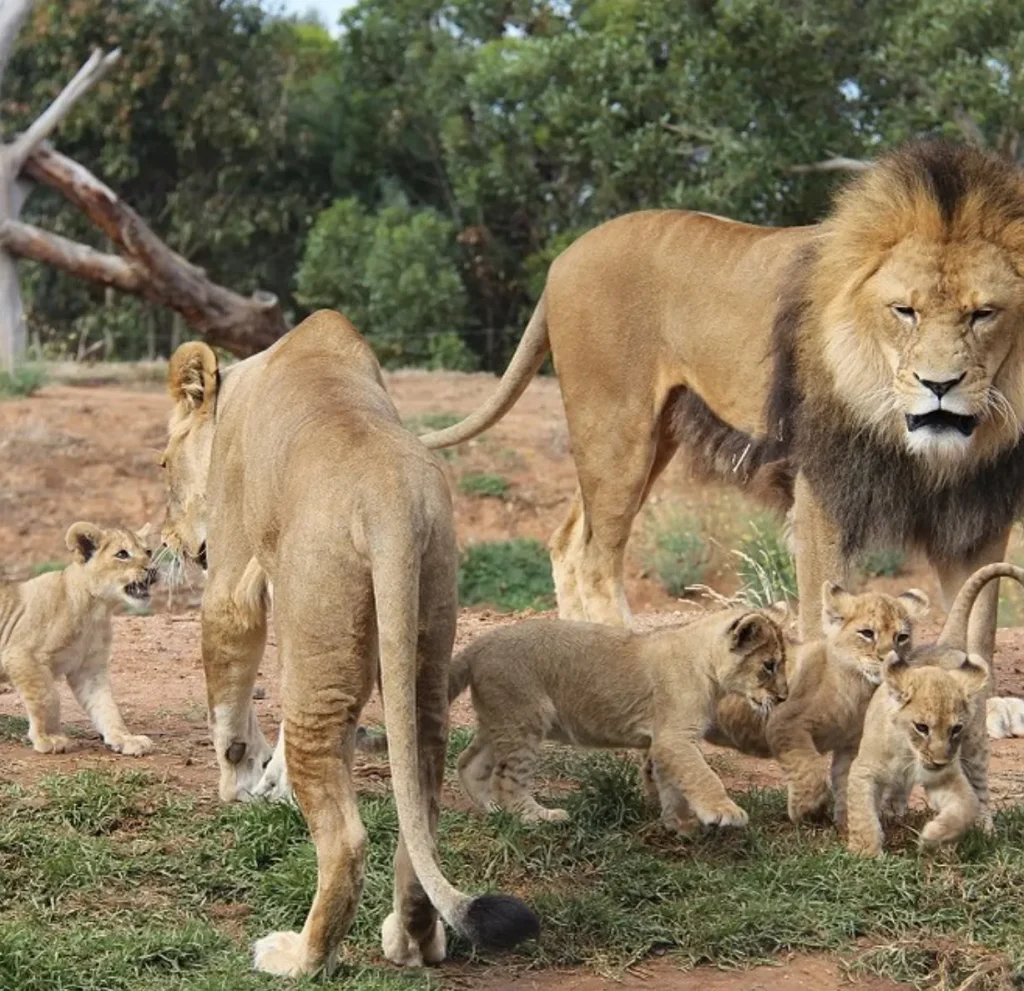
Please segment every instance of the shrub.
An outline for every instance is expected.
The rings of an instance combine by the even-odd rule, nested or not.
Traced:
[[[740,548],[734,551],[740,562],[737,569],[742,585],[739,596],[754,607],[765,607],[784,600],[796,600],[797,588],[795,562],[787,544],[782,527],[772,517],[762,517],[750,522],[747,534],[741,539]]]
[[[459,577],[459,593],[462,606],[486,604],[504,611],[554,608],[554,589],[550,561],[547,550],[538,540],[519,538],[507,541],[477,543],[467,548],[461,557]]]
[[[46,383],[46,372],[41,366],[21,365],[12,372],[0,372],[0,397],[7,398],[24,398],[32,395]]]
[[[499,475],[473,472],[464,476],[459,480],[458,487],[464,494],[486,498],[493,498],[502,499],[507,495],[509,488],[509,482]]]
[[[49,560],[34,564],[31,569],[32,578],[46,573],[63,570],[66,566],[66,562],[54,560]]]
[[[705,575],[711,557],[707,541],[703,535],[701,521],[693,515],[672,510],[655,515],[649,524],[647,545],[643,553],[643,562],[646,571],[654,576],[668,593],[677,597],[683,597],[692,586],[703,583]]]
[[[905,563],[905,554],[901,548],[880,548],[864,553],[861,562],[861,569],[868,577],[895,577],[903,570]]]

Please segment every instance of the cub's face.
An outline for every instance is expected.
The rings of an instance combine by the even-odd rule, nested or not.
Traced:
[[[939,772],[957,758],[971,712],[972,702],[987,685],[988,669],[980,659],[966,657],[960,668],[950,671],[933,665],[910,666],[905,661],[894,659],[885,668],[885,682],[896,705],[894,718],[925,772]]]
[[[895,597],[878,593],[850,594],[837,585],[826,581],[822,591],[823,613],[823,631],[827,640],[830,659],[856,670],[865,680],[876,685],[881,683],[883,664],[891,653],[904,659],[912,648],[912,621],[924,616],[930,602],[924,592],[914,589]]]
[[[149,603],[151,586],[156,582],[156,572],[151,566],[151,554],[144,542],[144,534],[137,534],[123,528],[103,528],[89,522],[79,522],[70,527],[66,535],[66,543],[76,562],[81,565],[89,593],[103,601],[139,606]]]
[[[722,690],[743,695],[751,706],[765,714],[776,704],[784,700],[788,694],[786,675],[786,646],[783,630],[775,620],[764,612],[752,611],[740,616],[731,623],[725,633],[728,656],[726,676],[722,680]]]

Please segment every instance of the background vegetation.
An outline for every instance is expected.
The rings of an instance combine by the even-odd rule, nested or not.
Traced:
[[[1024,5],[1010,0],[363,0],[344,14],[336,40],[321,25],[283,19],[257,0],[73,0],[38,4],[5,78],[0,120],[8,133],[32,119],[96,46],[124,48],[121,64],[61,129],[60,148],[86,164],[142,213],[176,250],[239,292],[262,287],[280,294],[295,320],[317,305],[341,307],[371,336],[385,364],[503,368],[554,255],[582,231],[621,212],[648,207],[688,207],[767,224],[803,223],[821,216],[836,174],[793,174],[791,167],[835,155],[866,156],[909,136],[946,133],[1019,157],[1024,116]],[[170,314],[27,263],[23,268],[32,338],[41,352],[134,358],[166,354],[186,330]],[[97,235],[57,196],[39,190],[30,200],[25,219],[83,240]]]

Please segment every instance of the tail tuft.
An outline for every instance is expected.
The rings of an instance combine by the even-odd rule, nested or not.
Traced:
[[[494,894],[474,897],[465,910],[459,928],[463,935],[475,945],[483,949],[500,950],[509,949],[529,939],[538,939],[540,935],[540,922],[534,912],[520,899],[508,895]]]

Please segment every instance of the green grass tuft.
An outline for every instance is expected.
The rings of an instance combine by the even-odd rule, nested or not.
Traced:
[[[31,565],[31,577],[37,577],[43,574],[64,570],[67,565],[65,561],[52,560],[48,560]]]
[[[462,417],[456,414],[441,412],[410,416],[404,419],[403,424],[411,432],[418,435],[424,433],[446,429],[461,421]]]
[[[547,549],[540,542],[530,539],[518,538],[508,541],[478,543],[468,547],[461,557],[459,577],[460,602],[464,606],[486,604],[503,611],[540,610],[554,608],[554,589],[550,561]]]
[[[41,366],[23,365],[18,367],[12,372],[0,371],[0,399],[5,398],[9,399],[29,397],[45,385],[47,378],[45,370]]]
[[[903,571],[906,563],[906,554],[901,548],[879,548],[866,552],[863,556],[860,563],[861,570],[869,577],[895,577]]]
[[[459,490],[468,495],[489,498],[503,499],[507,496],[509,489],[509,482],[500,475],[474,472],[467,474],[460,479],[458,483]]]
[[[797,588],[795,562],[786,543],[782,528],[772,517],[764,517],[750,522],[747,533],[741,540],[740,546],[734,553],[739,561],[737,569],[742,584],[739,597],[753,606],[763,608],[778,602],[797,599]]]
[[[696,516],[673,509],[667,509],[652,515],[646,529],[645,547],[642,552],[643,564],[646,572],[653,575],[669,594],[681,598],[693,587],[703,583],[711,558],[710,548],[704,535],[701,521]]]

